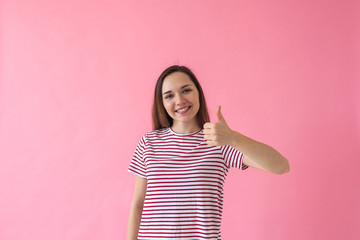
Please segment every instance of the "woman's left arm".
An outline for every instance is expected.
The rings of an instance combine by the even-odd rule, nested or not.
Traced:
[[[276,174],[281,174],[289,172],[290,168],[288,160],[283,156],[279,152],[273,148],[263,143],[256,141],[237,132],[230,129],[220,111],[220,107],[218,107],[216,113],[218,118],[218,122],[214,123],[204,123],[204,137],[207,142],[207,144],[216,146],[227,145],[231,146],[238,150],[244,154],[242,163],[246,165],[252,167],[268,172]]]
[[[231,141],[230,145],[244,154],[242,163],[246,165],[252,167],[265,171],[276,174],[281,174],[289,172],[290,168],[288,160],[272,147],[260,142],[256,141],[237,132],[230,130],[233,132],[228,136],[230,143]]]

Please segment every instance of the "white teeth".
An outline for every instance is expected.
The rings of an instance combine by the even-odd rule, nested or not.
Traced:
[[[177,112],[182,112],[187,110],[188,109],[190,108],[188,107],[183,107],[185,108],[178,109]]]

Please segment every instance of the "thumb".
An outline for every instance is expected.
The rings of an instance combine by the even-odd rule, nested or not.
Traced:
[[[221,106],[218,106],[216,110],[216,114],[217,116],[218,122],[223,121],[224,121],[224,118],[221,112]]]

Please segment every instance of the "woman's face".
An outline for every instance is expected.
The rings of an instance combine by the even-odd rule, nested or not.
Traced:
[[[183,123],[196,124],[196,116],[199,110],[199,94],[197,89],[195,85],[187,74],[182,72],[174,72],[166,77],[163,82],[162,88],[163,100],[163,104],[167,112],[174,122],[172,123],[174,124],[182,122]]]

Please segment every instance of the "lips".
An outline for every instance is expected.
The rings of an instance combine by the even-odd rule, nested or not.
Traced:
[[[182,114],[186,113],[191,107],[192,106],[187,106],[185,107],[180,108],[176,110],[174,111],[181,114]]]

